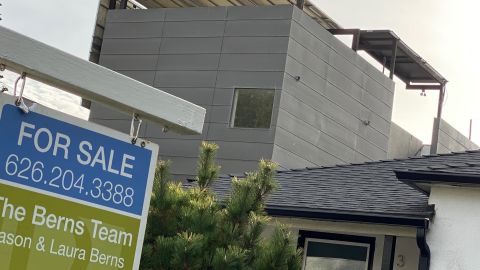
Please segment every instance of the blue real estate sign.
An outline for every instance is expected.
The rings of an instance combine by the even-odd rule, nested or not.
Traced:
[[[25,113],[12,104],[10,97],[0,96],[10,102],[1,102],[0,128],[1,132],[0,153],[0,269],[48,269],[53,264],[58,269],[134,269],[138,268],[155,168],[158,146],[148,143],[143,147],[131,144],[131,138],[124,134],[41,107],[34,112]]]

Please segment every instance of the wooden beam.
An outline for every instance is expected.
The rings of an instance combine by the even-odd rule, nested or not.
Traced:
[[[165,126],[170,130],[183,134],[198,134],[202,132],[206,109],[194,104],[101,66],[79,58],[0,26],[0,63],[6,65],[8,69],[19,73],[26,72],[28,77],[61,89],[86,99],[101,103],[129,114],[137,113],[141,119],[150,120]]]

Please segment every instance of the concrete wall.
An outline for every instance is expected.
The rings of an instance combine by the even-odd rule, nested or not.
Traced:
[[[416,244],[415,228],[408,227],[381,225],[341,222],[320,221],[296,218],[274,218],[278,221],[289,226],[292,233],[296,239],[300,230],[351,235],[373,237],[376,239],[374,257],[372,270],[381,270],[384,243],[385,235],[391,235],[396,236],[395,256],[393,270],[418,270],[419,250]]]
[[[441,118],[440,125],[440,129],[437,149],[437,153],[445,153],[462,151],[479,149],[479,146],[474,143],[444,120]],[[436,117],[434,121],[437,121]]]
[[[421,154],[423,146],[423,142],[393,122],[392,121],[390,129],[390,138],[388,146],[387,159],[399,158],[405,158]]]
[[[207,108],[207,114],[203,134],[194,136],[180,136],[171,132],[163,133],[161,127],[146,122],[140,135],[159,144],[161,158],[173,160],[172,173],[186,178],[194,174],[199,143],[203,140],[214,141],[220,145],[218,160],[224,173],[240,173],[255,169],[260,158],[272,159],[285,168],[292,168],[381,159],[386,158],[394,83],[298,9],[290,5],[272,6],[158,9],[146,10],[113,10],[108,12],[99,64]],[[231,128],[230,122],[235,88],[263,88],[276,90],[271,129]],[[89,120],[128,132],[130,116],[119,114],[93,103]],[[300,76],[300,81],[295,81],[294,76]]]
[[[431,264],[430,269],[439,270],[473,270],[480,269],[480,261],[478,258],[478,243],[480,243],[480,234],[478,233],[480,226],[480,189],[471,187],[433,186],[431,190],[429,201],[430,204],[435,204],[436,213],[427,235],[427,239],[431,252]]]
[[[382,159],[386,158],[389,138],[394,86],[393,82],[359,56],[300,10],[294,7],[291,26],[282,92],[273,155],[273,159],[288,168],[304,166],[314,166]]]

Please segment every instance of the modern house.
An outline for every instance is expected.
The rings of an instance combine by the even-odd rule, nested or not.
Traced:
[[[298,245],[305,248],[305,269],[319,269],[323,265],[330,265],[330,269],[395,270],[429,269],[430,249],[433,269],[464,269],[444,266],[442,261],[449,247],[441,235],[453,233],[452,220],[443,216],[444,210],[436,208],[449,200],[437,199],[451,191],[437,194],[437,183],[418,184],[403,174],[398,181],[396,175],[418,169],[467,167],[474,173],[479,173],[480,152],[446,153],[479,148],[443,120],[435,121],[430,152],[445,154],[408,158],[426,151],[421,141],[391,121],[395,85],[394,76],[405,82],[408,88],[439,91],[439,120],[446,80],[391,31],[371,31],[343,28],[314,6],[301,0],[293,3],[286,0],[146,0],[134,2],[101,1],[91,56],[91,60],[147,84],[205,107],[207,114],[203,133],[199,135],[177,135],[166,127],[144,121],[139,135],[160,145],[160,158],[173,160],[173,173],[179,178],[188,178],[194,174],[199,145],[202,140],[214,141],[220,145],[218,156],[223,173],[242,174],[255,168],[260,158],[267,158],[279,163],[282,169],[278,174],[280,188],[268,201],[267,209],[269,214],[290,225],[298,236]],[[91,109],[90,120],[128,133],[132,117],[94,103],[85,102]],[[228,194],[231,177],[222,177],[213,188],[220,196]],[[363,50],[389,70],[387,74],[376,68],[355,51]],[[353,35],[352,47],[347,46],[334,36],[341,34]],[[428,227],[443,223],[434,234],[427,234]],[[138,2],[149,9],[136,9]],[[455,212],[454,208],[447,208],[446,213]],[[465,233],[461,238],[472,242]],[[479,203],[472,196],[473,206]]]
[[[163,127],[149,123],[144,124],[140,135],[159,144],[162,158],[173,160],[173,173],[180,178],[190,177],[194,172],[199,143],[203,140],[214,141],[220,145],[219,162],[226,173],[239,173],[254,169],[260,158],[272,159],[283,168],[329,165],[376,160],[387,158],[391,134],[391,119],[394,91],[393,74],[411,85],[426,81],[440,87],[446,80],[431,67],[423,61],[391,31],[349,31],[342,29],[323,13],[305,12],[292,5],[273,6],[248,6],[134,9],[106,10],[101,46],[97,47],[99,64],[207,108],[207,114],[203,134],[196,136],[180,136]],[[92,103],[90,120],[113,128],[128,131],[131,117]],[[384,57],[386,66],[393,70],[388,77],[330,33],[353,33],[357,36],[356,49],[364,49],[376,58]],[[390,50],[384,50],[392,42],[397,45],[394,56]],[[160,7],[153,1],[145,1],[145,5]],[[401,145],[402,135],[393,144]],[[407,154],[416,155],[421,147]],[[97,59],[97,54],[92,54],[92,60]]]

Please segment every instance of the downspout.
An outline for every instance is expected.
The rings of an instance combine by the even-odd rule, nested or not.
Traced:
[[[427,232],[428,228],[428,220],[425,220],[425,223],[423,227],[417,227],[416,238],[417,245],[420,251],[420,257],[419,259],[418,270],[429,270],[430,264],[430,249],[427,242],[426,237]]]

